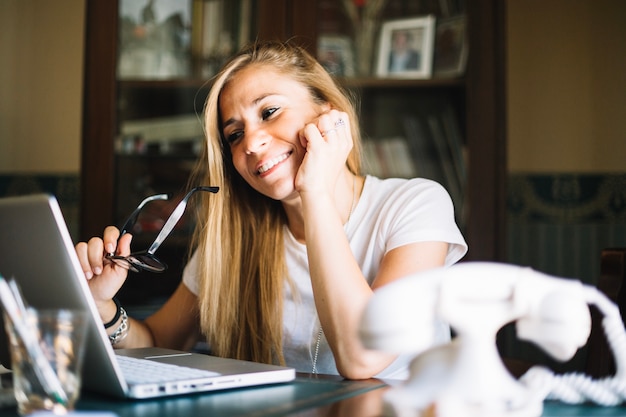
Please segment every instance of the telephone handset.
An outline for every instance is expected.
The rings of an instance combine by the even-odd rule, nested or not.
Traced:
[[[427,416],[434,408],[438,417],[507,417],[530,417],[541,416],[543,399],[556,399],[570,403],[590,401],[604,405],[620,405],[626,398],[626,333],[618,307],[596,288],[576,280],[554,277],[524,267],[490,262],[466,262],[417,274],[387,285],[377,290],[365,309],[361,324],[360,335],[365,347],[398,354],[415,353],[417,357],[411,362],[409,379],[403,384],[392,388],[387,392],[385,403],[390,414],[405,417]],[[615,359],[616,375],[595,381],[583,374],[556,375],[546,368],[535,366],[517,380],[505,369],[496,347],[496,334],[501,327],[514,321],[518,338],[535,343],[556,359],[562,361],[570,360],[578,349],[586,344],[591,331],[591,319],[589,307],[593,303],[604,315],[603,326]],[[435,319],[449,324],[457,336],[448,344],[432,347]]]

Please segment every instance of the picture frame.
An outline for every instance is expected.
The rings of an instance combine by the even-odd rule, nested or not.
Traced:
[[[189,76],[191,67],[191,41],[192,0],[161,0],[157,2],[149,0],[120,0],[119,7],[119,51],[117,73],[118,79],[169,79]]]
[[[320,63],[331,75],[339,77],[353,77],[355,74],[355,63],[352,43],[349,37],[341,35],[320,35],[318,38],[317,53],[317,58]]]
[[[392,78],[426,79],[431,77],[436,17],[431,15],[412,18],[387,21],[381,25],[376,73],[377,77]]]
[[[465,15],[459,15],[450,17],[437,20],[435,39],[435,49],[433,61],[433,75],[436,77],[457,77],[461,76],[465,73],[468,53],[468,47]]]

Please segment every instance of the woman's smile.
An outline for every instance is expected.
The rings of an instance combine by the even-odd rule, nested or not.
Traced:
[[[288,158],[292,153],[292,151],[281,154],[281,155],[274,157],[269,160],[264,162],[257,170],[257,174],[260,176],[263,176],[275,167],[280,164]]]

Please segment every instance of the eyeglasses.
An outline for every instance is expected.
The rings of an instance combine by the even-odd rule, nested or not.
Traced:
[[[143,270],[151,272],[162,272],[167,269],[167,265],[158,259],[154,254],[161,244],[167,238],[183,215],[190,197],[197,191],[207,191],[213,193],[217,193],[220,187],[203,186],[199,186],[190,190],[178,204],[172,212],[152,244],[147,251],[134,252],[127,256],[122,256],[111,253],[107,254],[105,258],[120,266],[135,272],[139,272]],[[145,198],[137,207],[129,217],[122,227],[120,233],[120,237],[129,232],[137,221],[139,215],[142,209],[147,203],[157,200],[168,200],[169,194],[159,194]]]

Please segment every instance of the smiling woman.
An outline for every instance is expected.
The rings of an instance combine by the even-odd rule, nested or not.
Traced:
[[[276,200],[281,200],[289,194],[293,193],[294,178],[303,160],[306,148],[301,142],[298,132],[308,123],[315,123],[317,118],[327,110],[328,106],[316,104],[306,88],[295,80],[285,79],[272,68],[266,65],[254,65],[238,71],[223,88],[219,105],[224,122],[223,133],[232,154],[232,161],[238,173],[257,191]]]
[[[340,374],[348,378],[405,377],[410,358],[365,350],[358,339],[357,330],[363,308],[377,288],[418,271],[453,264],[465,254],[468,248],[455,222],[450,195],[437,183],[424,179],[382,179],[360,175],[360,125],[350,98],[311,55],[290,43],[260,42],[250,45],[232,58],[215,78],[204,109],[206,145],[190,183],[216,185],[221,191],[209,197],[201,194],[191,256],[178,289],[160,310],[143,322],[133,320],[126,338],[115,347],[155,345],[173,348],[190,348],[202,335],[215,355],[291,366],[299,371]],[[104,258],[110,251],[121,257],[130,254],[130,237],[109,226],[102,237],[77,245],[78,254],[104,322],[109,322],[119,307],[111,300],[126,278],[127,271]],[[433,323],[435,344],[449,340],[449,329],[441,323]]]

